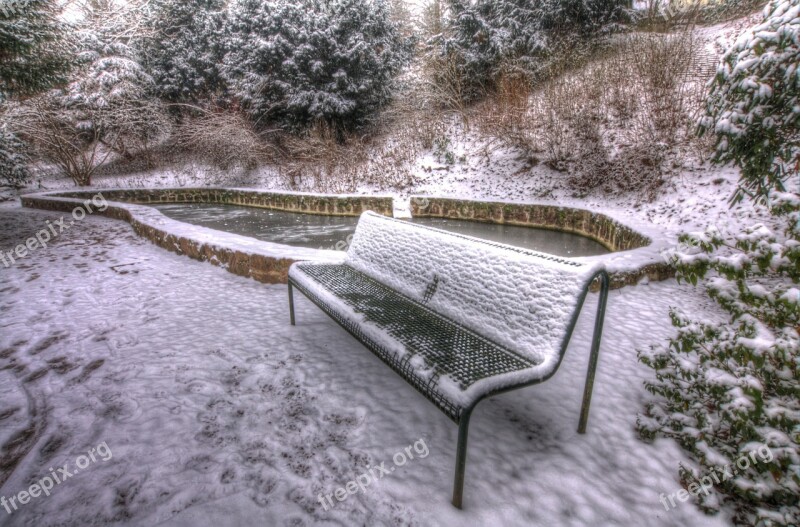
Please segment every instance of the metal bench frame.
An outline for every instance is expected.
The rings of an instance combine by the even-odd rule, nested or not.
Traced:
[[[600,270],[585,283],[574,311],[571,316],[567,330],[561,344],[558,362],[550,374],[540,379],[506,387],[487,393],[480,397],[468,407],[464,408],[457,419],[450,417],[459,426],[456,456],[454,485],[452,503],[457,508],[462,509],[466,465],[468,429],[472,413],[478,403],[487,398],[503,393],[523,388],[546,381],[556,373],[563,359],[581,312],[591,284],[599,279],[600,287],[598,304],[595,320],[593,336],[578,428],[578,434],[585,434],[586,430],[605,315],[610,281],[609,276],[605,270]],[[298,283],[289,278],[288,289],[290,320],[292,327],[296,324],[293,289],[296,288],[313,303],[326,312],[327,308],[317,300]],[[383,360],[379,353],[363,340],[351,329],[329,314],[337,323],[372,352]],[[426,394],[402,375],[402,373],[392,366],[399,375],[421,393]]]

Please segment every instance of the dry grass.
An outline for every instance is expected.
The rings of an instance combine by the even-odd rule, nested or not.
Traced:
[[[673,164],[683,156],[682,152],[698,143],[694,135],[693,117],[699,108],[703,86],[692,80],[690,68],[694,51],[694,40],[691,28],[668,35],[632,34],[618,37],[587,61],[564,61],[562,71],[551,69],[549,78],[534,85],[522,76],[501,76],[497,82],[498,90],[472,109],[469,119],[483,134],[523,151],[529,156],[540,156],[548,167],[567,173],[566,182],[581,194],[597,189],[639,193],[643,198],[652,199],[657,190],[668,178]]]

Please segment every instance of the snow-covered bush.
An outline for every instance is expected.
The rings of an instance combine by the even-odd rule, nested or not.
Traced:
[[[517,63],[534,76],[541,73],[543,58],[558,53],[560,44],[565,38],[581,40],[590,39],[599,33],[613,28],[626,19],[625,0],[476,0],[448,0],[445,18],[445,28],[435,39],[437,46],[435,53],[443,57],[451,57],[460,67],[462,77],[469,80],[469,97],[474,99],[482,95],[509,62]]]
[[[66,103],[69,109],[82,115],[82,127],[97,127],[98,135],[108,148],[128,157],[139,151],[147,150],[154,141],[168,132],[170,125],[162,106],[155,97],[155,83],[135,58],[131,49],[123,44],[113,43],[87,53],[90,63],[81,76],[68,87]]]
[[[716,231],[684,236],[684,246],[695,248],[674,255],[680,278],[694,284],[708,275],[707,292],[729,315],[729,321],[721,323],[698,321],[675,309],[670,315],[678,333],[669,343],[638,354],[642,362],[655,370],[655,380],[645,384],[648,390],[659,397],[638,420],[638,428],[643,438],[671,437],[694,456],[698,467],[680,467],[680,478],[687,489],[707,475],[724,472],[723,468],[765,447],[772,452],[771,459],[753,463],[718,483],[710,494],[694,493],[701,507],[708,512],[717,511],[724,502],[732,502],[739,525],[797,525],[800,520],[800,403],[800,335],[800,230],[798,226],[800,202],[796,194],[775,195],[776,210],[786,214],[789,225],[784,234],[775,233],[763,225],[756,225],[729,240]]]
[[[112,0],[97,2],[93,8],[87,10],[80,36],[81,52],[79,56],[82,66],[66,89],[65,109],[74,112],[85,130],[96,129],[101,142],[108,148],[129,158],[137,151],[146,150],[151,142],[167,132],[170,124],[166,118],[161,105],[156,98],[156,83],[142,65],[129,36],[142,30],[135,19],[142,16],[146,3],[132,1]]]
[[[6,123],[0,123],[0,185],[5,185],[14,186],[21,185],[28,181],[30,177],[25,145],[8,127]]]
[[[68,87],[63,98],[64,111],[73,113],[75,119],[85,131],[94,133],[105,147],[128,157],[145,150],[169,129],[170,124],[161,105],[155,98],[155,83],[135,58],[129,46],[119,42],[106,43],[96,40],[90,49],[82,55],[88,64]]]
[[[225,2],[221,0],[193,0],[189,1],[159,0],[153,3],[146,22],[147,28],[141,46],[144,67],[153,78],[159,96],[173,102],[197,102],[223,90],[224,86],[220,71],[220,66],[224,53],[224,34],[226,18]]]
[[[302,130],[317,121],[322,121],[340,132],[364,124],[375,111],[391,99],[393,79],[408,57],[408,50],[389,18],[389,13],[383,1],[363,2],[359,0],[328,0],[274,1],[240,0],[232,9],[230,27],[231,39],[223,70],[233,94],[262,128],[272,121],[291,130]]]
[[[776,188],[784,191],[784,183],[800,162],[800,42],[800,0],[782,0],[768,5],[764,22],[744,32],[725,55],[715,78],[700,127],[701,131],[715,133],[717,141],[715,160],[720,163],[734,162],[742,168],[740,189],[735,198],[740,201],[746,194],[766,198],[768,189]]]
[[[681,246],[672,256],[680,279],[696,285],[702,281],[709,295],[727,315],[726,322],[698,321],[676,309],[670,314],[678,335],[667,344],[638,353],[641,361],[655,371],[655,379],[645,385],[657,397],[638,420],[638,428],[643,438],[671,437],[692,454],[697,466],[681,466],[680,479],[705,511],[712,512],[729,502],[736,511],[736,522],[743,525],[787,526],[800,524],[800,314],[800,193],[785,190],[787,179],[798,175],[797,148],[780,142],[796,140],[798,132],[797,107],[797,0],[774,2],[765,23],[744,34],[728,54],[710,94],[704,127],[719,134],[716,163],[732,161],[743,170],[737,198],[748,195],[768,204],[779,229],[760,223],[728,237],[713,228],[704,233],[683,236]],[[699,490],[698,482],[712,473],[723,474],[709,492]],[[767,451],[772,455],[755,458],[754,453]],[[786,33],[794,25],[793,36]]]

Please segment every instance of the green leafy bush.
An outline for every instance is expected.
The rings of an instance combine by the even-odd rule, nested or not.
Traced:
[[[639,352],[640,361],[654,370],[655,380],[646,383],[646,388],[658,398],[648,404],[644,415],[639,416],[637,427],[643,438],[667,437],[675,439],[696,460],[696,467],[681,466],[679,473],[683,483],[706,512],[714,512],[727,503],[734,508],[738,525],[790,526],[800,524],[800,332],[800,199],[796,185],[788,190],[790,177],[798,175],[797,154],[798,120],[798,0],[785,0],[772,3],[764,23],[746,32],[727,54],[711,90],[701,129],[717,134],[716,163],[732,162],[742,169],[736,200],[748,197],[768,204],[773,220],[747,228],[738,234],[726,235],[715,229],[683,236],[672,257],[680,281],[704,285],[708,294],[727,316],[725,321],[699,321],[676,309],[670,313],[677,335],[668,344]],[[736,469],[704,492],[697,483],[709,474],[728,474],[732,466]],[[744,467],[735,463],[745,457],[753,460]],[[754,453],[767,451],[771,453],[756,460]]]
[[[706,115],[700,122],[700,133],[712,132],[716,134],[717,144],[715,159],[717,163],[733,162],[741,167],[742,182],[734,199],[740,200],[746,195],[762,200],[766,199],[770,188],[785,190],[785,182],[791,173],[796,172],[800,163],[800,71],[800,3],[796,0],[783,0],[771,4],[764,22],[742,34],[726,54],[715,78],[706,105]]]

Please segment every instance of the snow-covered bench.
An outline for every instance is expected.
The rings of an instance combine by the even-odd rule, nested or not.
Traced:
[[[472,410],[486,397],[545,381],[558,370],[591,283],[597,278],[601,286],[578,432],[585,432],[608,292],[609,277],[601,265],[586,265],[557,257],[424,227],[367,212],[362,215],[344,264],[304,262],[294,264],[289,270],[289,300],[291,324],[295,324],[293,287],[299,290],[459,425],[453,504],[460,509],[462,502],[468,427]]]

